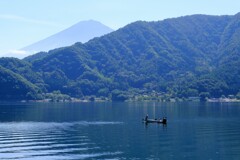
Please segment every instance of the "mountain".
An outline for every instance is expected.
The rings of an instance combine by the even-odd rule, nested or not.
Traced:
[[[40,41],[23,48],[21,50],[25,51],[28,53],[34,53],[42,51],[48,51],[56,48],[68,46],[72,45],[77,42],[81,42],[84,43],[95,37],[99,37],[105,34],[112,32],[113,30],[110,28],[97,21],[91,20],[87,21],[82,21],[62,31],[51,36]]]
[[[233,16],[219,16],[197,15],[168,19],[162,21],[154,22],[137,21],[109,34],[93,39],[85,43],[77,43],[71,46],[59,48],[48,52],[40,53],[22,60],[28,69],[33,71],[39,82],[30,81],[44,93],[60,91],[59,92],[73,97],[92,96],[102,96],[111,98],[113,100],[123,100],[146,94],[153,94],[158,96],[162,99],[177,98],[187,98],[197,96],[204,97],[217,97],[240,94],[240,35],[240,13]],[[0,63],[4,67],[15,73],[27,78],[27,76],[7,64]]]

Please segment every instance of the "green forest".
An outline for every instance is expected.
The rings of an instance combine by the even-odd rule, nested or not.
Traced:
[[[199,97],[203,102],[207,98],[214,98],[227,97],[230,95],[240,99],[240,13],[233,16],[217,16],[197,15],[168,19],[161,21],[153,22],[137,21],[109,34],[93,39],[86,43],[77,43],[68,47],[59,48],[46,52],[41,52],[21,60],[14,58],[0,58],[0,100],[38,100],[47,99],[62,100],[74,98],[79,99],[86,97],[90,100],[98,98],[105,100],[121,101],[130,100],[153,100],[188,99],[194,97]]]

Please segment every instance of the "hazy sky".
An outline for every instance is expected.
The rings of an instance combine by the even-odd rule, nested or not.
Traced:
[[[0,57],[9,52],[15,52],[19,49],[40,40],[60,31],[80,21],[92,19],[99,21],[108,26],[114,29],[125,26],[127,24],[138,20],[155,21],[173,17],[196,14],[221,15],[233,15],[240,12],[240,0],[0,0]]]

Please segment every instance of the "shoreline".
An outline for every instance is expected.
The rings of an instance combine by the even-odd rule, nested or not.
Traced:
[[[212,98],[206,99],[206,101],[195,100],[187,99],[183,100],[185,99],[178,100],[174,99],[168,100],[133,100],[119,101],[115,101],[108,99],[95,99],[94,101],[87,99],[76,99],[74,98],[70,100],[64,100],[54,101],[50,99],[36,100],[25,100],[17,101],[15,102],[20,102],[24,103],[29,102],[49,103],[75,103],[79,102],[81,103],[98,102],[168,102],[172,103],[179,102],[201,102],[218,103],[233,103],[240,102],[240,99],[235,99],[237,98],[232,99],[228,98]],[[13,102],[11,101],[4,101],[7,102]]]

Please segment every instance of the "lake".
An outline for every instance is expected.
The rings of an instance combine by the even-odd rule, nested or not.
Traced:
[[[153,160],[157,159],[178,160],[184,159],[195,160],[203,159],[210,160],[228,159],[235,160],[240,160],[240,103],[196,103],[192,102],[170,103],[146,102],[117,103],[113,102],[105,102],[103,103],[0,103],[0,159],[25,160],[31,159],[38,160],[68,160],[91,159],[124,159],[132,159],[136,160],[145,159]],[[157,124],[142,124],[141,119],[147,114],[152,118],[167,117],[168,121],[167,125]]]

